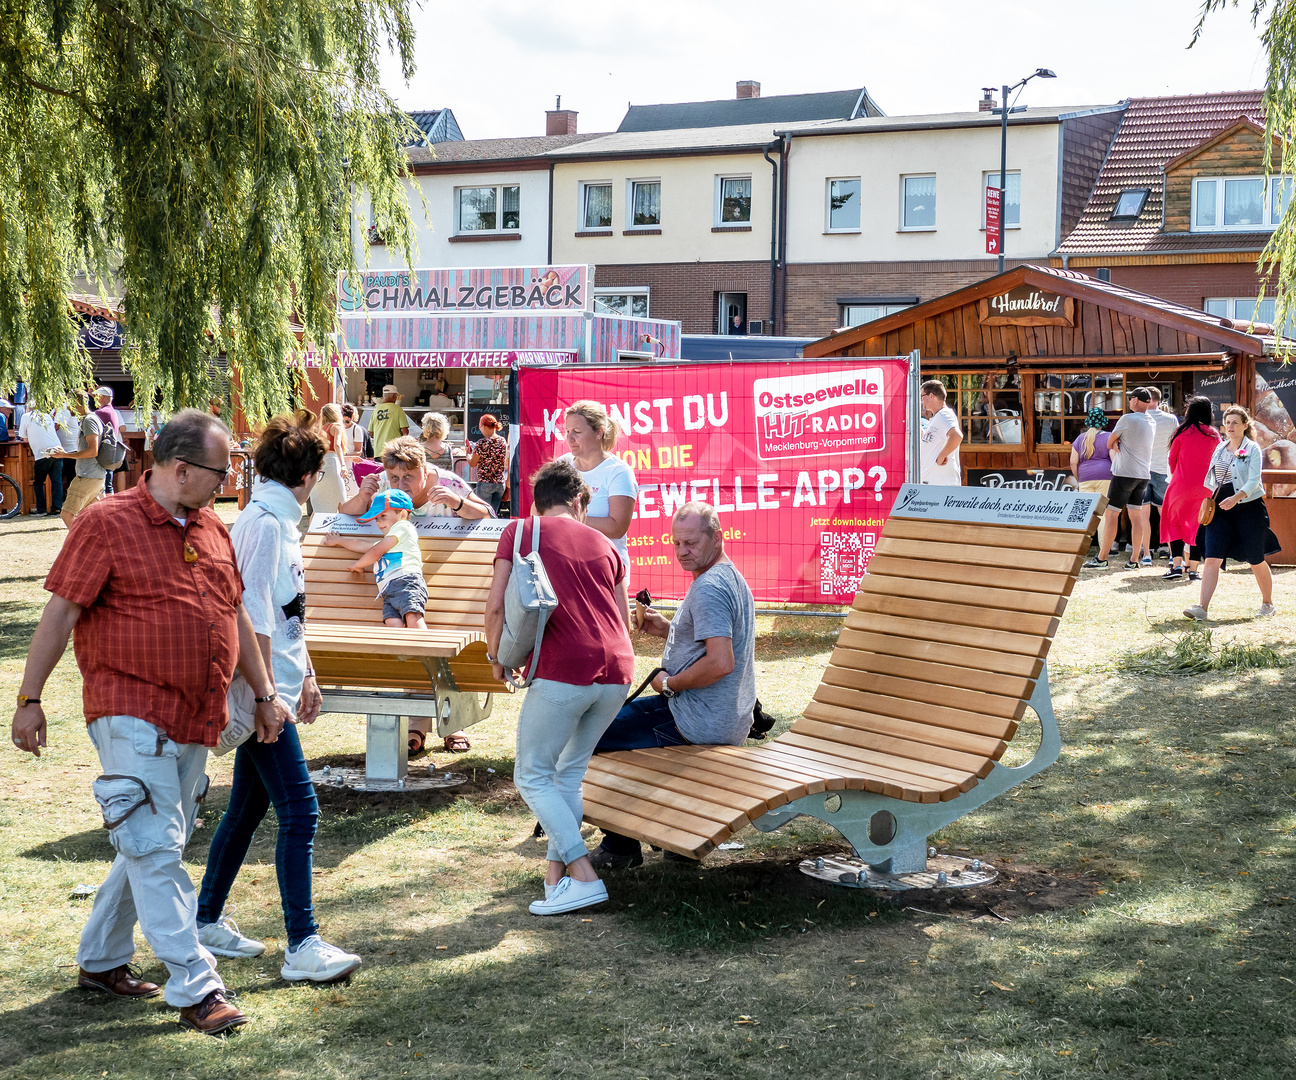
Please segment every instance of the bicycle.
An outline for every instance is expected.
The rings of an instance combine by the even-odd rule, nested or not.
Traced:
[[[22,493],[20,485],[10,476],[0,472],[0,520],[12,518],[20,512],[22,505]]]

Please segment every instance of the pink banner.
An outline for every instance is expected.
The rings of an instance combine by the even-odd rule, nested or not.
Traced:
[[[905,473],[907,439],[905,413],[908,358],[857,358],[815,361],[671,364],[626,368],[521,369],[520,378],[520,471],[525,478],[544,462],[566,453],[563,418],[565,407],[580,399],[598,400],[618,420],[623,434],[614,452],[634,468],[640,490],[629,536],[631,593],[647,587],[654,597],[679,598],[689,582],[674,557],[669,528],[674,511],[686,501],[705,501],[716,507],[724,528],[726,549],[760,601],[846,605],[852,600]]]

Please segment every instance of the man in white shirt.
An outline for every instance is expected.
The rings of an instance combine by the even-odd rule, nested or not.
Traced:
[[[63,500],[62,463],[47,454],[50,449],[62,447],[51,414],[25,409],[18,430],[18,437],[27,442],[34,459],[35,516],[46,516],[48,512],[58,517],[62,510]],[[45,482],[48,477],[50,485],[50,500],[46,501]]]
[[[946,405],[946,389],[937,379],[922,383],[920,400],[923,413],[929,420],[921,435],[921,483],[950,486],[962,486],[962,476],[958,449],[963,437],[957,413]]]
[[[1168,457],[1170,444],[1178,427],[1179,422],[1172,409],[1162,404],[1162,394],[1156,386],[1147,386],[1147,390],[1153,400],[1147,414],[1156,424],[1150,466],[1149,499],[1152,509],[1149,544],[1149,548],[1143,551],[1142,566],[1151,565],[1153,551],[1159,547],[1159,517],[1170,476],[1170,470]]]

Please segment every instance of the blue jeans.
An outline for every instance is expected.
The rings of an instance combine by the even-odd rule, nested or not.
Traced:
[[[47,513],[45,481],[49,479],[50,491],[50,502],[47,508],[55,514],[61,513],[63,502],[62,462],[57,459],[43,458],[34,462],[35,511],[38,516]]]
[[[504,490],[504,484],[491,482],[480,481],[476,482],[476,494],[489,505],[494,513],[498,516]]]
[[[659,694],[641,696],[623,706],[598,743],[594,753],[609,753],[619,751],[685,745],[689,743],[679,730],[670,711],[668,700]],[[638,854],[641,850],[640,841],[605,830],[600,849],[615,854]]]
[[[245,858],[254,833],[272,801],[279,823],[275,862],[289,945],[293,949],[319,929],[313,915],[312,882],[312,852],[318,817],[318,805],[295,726],[286,725],[275,743],[259,743],[254,736],[236,748],[229,804],[212,841],[198,901],[197,921],[203,925],[219,918],[235,878]]]

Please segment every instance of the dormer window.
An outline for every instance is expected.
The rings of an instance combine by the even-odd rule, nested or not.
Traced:
[[[1116,221],[1137,219],[1141,213],[1149,194],[1149,189],[1143,188],[1127,189],[1121,192],[1110,219]]]
[[[1213,231],[1255,232],[1272,230],[1281,218],[1291,177],[1274,177],[1267,180],[1261,176],[1198,178],[1193,181],[1192,231],[1196,232]]]

